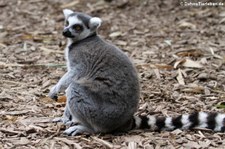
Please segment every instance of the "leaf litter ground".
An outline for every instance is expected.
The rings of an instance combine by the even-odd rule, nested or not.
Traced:
[[[57,0],[21,0],[17,1],[11,0],[0,0],[0,7],[0,90],[0,148],[65,148],[127,148],[131,149],[138,148],[225,148],[224,133],[216,133],[206,130],[197,129],[192,131],[175,130],[171,132],[132,131],[125,134],[109,135],[84,135],[72,137],[62,135],[63,125],[50,122],[52,118],[62,115],[65,104],[63,96],[57,103],[46,97],[49,89],[66,72],[63,49],[67,41],[62,36],[63,18],[62,9],[67,8],[88,13],[102,18],[104,22],[99,32],[101,36],[121,48],[133,61],[138,71],[141,85],[141,96],[138,114],[177,115],[181,113],[188,113],[196,110],[225,112],[223,103],[225,99],[225,19],[224,6],[212,7],[198,7],[182,6],[177,2],[171,0],[165,1],[143,0],[139,1],[133,0],[112,0],[111,2],[90,0],[61,1]],[[218,109],[216,105],[224,108]]]

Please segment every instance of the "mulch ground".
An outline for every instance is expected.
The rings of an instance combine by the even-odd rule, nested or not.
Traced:
[[[126,134],[84,135],[72,137],[63,135],[64,125],[49,122],[52,118],[62,115],[65,104],[63,99],[56,102],[46,97],[50,89],[66,71],[63,50],[67,41],[61,36],[64,18],[61,9],[68,8],[100,17],[104,20],[98,33],[105,39],[115,44],[130,56],[138,71],[141,85],[141,96],[138,114],[174,115],[196,111],[210,111],[225,112],[224,106],[225,98],[225,17],[224,6],[205,6],[199,7],[183,6],[178,2],[170,0],[165,1],[143,0],[113,0],[109,2],[101,0],[67,0],[63,1],[57,0],[0,0],[0,7],[0,133],[0,148],[19,148],[23,149],[50,148],[127,148],[131,149],[140,148],[225,148],[225,134],[198,129],[190,131],[175,130],[171,132],[132,131]]]

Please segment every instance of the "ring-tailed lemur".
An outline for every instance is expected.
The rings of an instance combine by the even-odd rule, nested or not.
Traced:
[[[177,128],[186,129],[190,129],[195,127],[208,128],[217,131],[225,132],[225,114],[198,112],[188,115],[184,114],[177,117],[158,117],[150,115],[144,116],[134,116],[134,114],[137,110],[139,98],[139,84],[136,71],[133,65],[127,56],[119,49],[115,46],[106,42],[97,35],[97,30],[101,23],[101,19],[96,17],[92,17],[88,15],[70,10],[66,9],[62,12],[64,12],[66,23],[63,31],[63,35],[68,38],[68,43],[65,52],[65,56],[67,63],[67,72],[51,90],[49,94],[51,98],[56,99],[58,92],[66,90],[67,101],[63,117],[54,119],[54,121],[60,121],[66,124],[74,123],[74,125],[65,130],[65,133],[69,135],[74,135],[82,133],[106,133],[126,131],[133,129],[169,130],[172,130]]]

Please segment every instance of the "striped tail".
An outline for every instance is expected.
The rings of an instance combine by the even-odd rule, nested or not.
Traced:
[[[134,116],[133,127],[133,129],[149,129],[153,131],[170,130],[178,129],[186,130],[196,128],[204,128],[214,130],[214,131],[225,132],[225,114],[216,113],[196,112],[195,113],[189,114],[185,114],[175,117],[160,117],[151,115],[141,116]]]

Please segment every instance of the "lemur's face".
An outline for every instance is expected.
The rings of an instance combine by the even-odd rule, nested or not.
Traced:
[[[63,31],[63,35],[68,38],[73,39],[71,40],[78,41],[84,39],[96,32],[97,28],[101,25],[101,19],[96,17],[92,17],[88,15],[81,13],[77,12],[73,12],[73,11],[68,9],[64,9],[63,11],[65,18],[65,26]]]

